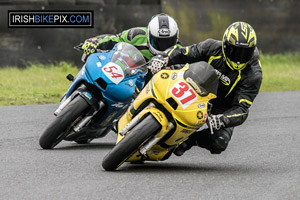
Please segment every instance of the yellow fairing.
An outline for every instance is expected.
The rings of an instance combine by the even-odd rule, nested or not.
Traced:
[[[192,129],[197,129],[201,127],[206,120],[207,103],[210,99],[215,98],[215,95],[209,94],[208,96],[202,97],[197,94],[188,83],[183,78],[184,71],[188,68],[186,67],[180,70],[163,70],[156,74],[154,78],[155,81],[151,82],[151,86],[153,86],[149,89],[154,91],[156,97],[156,101],[162,105],[170,112],[174,119],[178,121],[179,124],[183,124],[185,128]],[[166,101],[170,98],[175,100],[178,105],[176,110]],[[183,91],[187,94],[180,96],[181,91]],[[135,101],[134,106],[138,106]],[[141,95],[141,99],[142,97],[145,95]]]
[[[175,121],[174,127],[175,129],[173,134],[168,139],[164,141],[164,146],[155,144],[147,153],[148,160],[161,160],[169,151],[173,147],[178,145],[198,129],[206,122],[207,114],[207,105],[209,100],[217,97],[211,93],[205,97],[201,97],[190,84],[185,81],[184,77],[184,72],[188,69],[188,65],[185,67],[179,70],[162,70],[153,76],[151,80],[139,94],[126,113],[120,118],[118,125],[118,130],[122,130],[132,119],[133,113],[137,111],[140,113],[139,118],[143,117],[146,113],[151,113],[161,125],[162,127],[161,131],[155,137],[161,138],[170,131],[169,122],[164,112],[158,108],[152,107],[147,107],[141,110],[140,108],[148,105],[151,101],[155,101],[166,109],[171,115]],[[126,161],[136,161],[142,159],[138,152],[137,152]],[[124,137],[119,134],[117,142],[118,142]]]

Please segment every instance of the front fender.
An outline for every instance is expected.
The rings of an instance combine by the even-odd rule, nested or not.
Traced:
[[[147,107],[140,113],[139,118],[140,119],[141,119],[147,115],[150,114],[154,117],[161,126],[161,130],[160,131],[157,135],[156,137],[161,137],[166,133],[170,131],[173,127],[171,127],[169,126],[169,122],[165,114],[160,110],[154,107]]]
[[[93,97],[91,93],[87,91],[79,91],[79,95],[90,105],[91,105],[94,110],[94,111],[98,111],[100,109],[100,105],[97,100]]]

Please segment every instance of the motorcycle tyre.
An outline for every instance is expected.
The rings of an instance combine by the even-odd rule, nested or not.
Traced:
[[[161,126],[151,114],[145,118],[131,130],[129,134],[124,137],[105,157],[102,162],[102,167],[107,171],[113,171],[119,167],[125,161],[139,149],[144,143],[146,141],[156,133],[156,132]]]
[[[56,145],[62,141],[64,137],[64,133],[67,129],[77,118],[81,116],[84,111],[89,107],[89,104],[79,95],[78,95],[70,102],[52,122],[46,129],[39,139],[39,143],[42,148],[45,149],[53,149]]]

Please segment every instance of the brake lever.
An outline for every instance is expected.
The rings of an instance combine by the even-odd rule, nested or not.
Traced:
[[[81,43],[78,45],[73,47],[73,49],[77,50],[78,51],[82,51],[83,49],[82,50],[83,43]]]

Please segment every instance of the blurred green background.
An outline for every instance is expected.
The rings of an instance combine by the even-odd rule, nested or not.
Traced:
[[[69,73],[76,74],[82,65],[80,60],[81,54],[73,50],[74,46],[91,37],[102,34],[116,34],[126,29],[138,26],[146,26],[153,15],[163,12],[169,14],[177,21],[180,31],[180,40],[186,45],[194,44],[209,38],[220,40],[226,28],[235,21],[245,21],[252,25],[256,32],[258,39],[258,47],[261,53],[261,63],[264,76],[261,91],[281,91],[300,90],[300,28],[299,24],[300,14],[300,1],[290,0],[21,0],[0,0],[0,105],[14,105],[48,103],[58,103],[61,95],[66,91],[69,83],[64,77]],[[8,10],[94,10],[94,28],[8,28]]]

